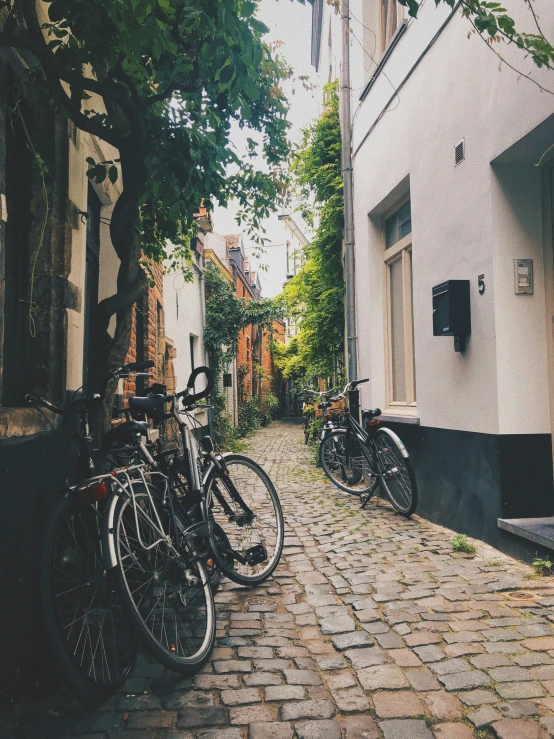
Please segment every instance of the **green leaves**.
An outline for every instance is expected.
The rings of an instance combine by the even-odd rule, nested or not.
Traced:
[[[344,340],[344,289],[342,259],[343,220],[343,185],[341,175],[341,141],[338,108],[338,89],[336,83],[325,89],[329,95],[323,113],[315,124],[303,132],[303,139],[295,155],[291,169],[300,200],[300,211],[304,219],[317,224],[314,239],[304,250],[305,263],[300,271],[287,285],[281,295],[281,301],[289,317],[297,323],[299,330],[293,340],[285,347],[276,347],[276,362],[281,368],[285,377],[325,377],[342,373]]]
[[[470,20],[476,30],[489,42],[499,41],[503,38],[509,43],[513,43],[519,48],[530,55],[535,65],[540,68],[545,67],[554,70],[554,47],[544,35],[534,8],[534,0],[523,0],[529,11],[531,21],[535,26],[537,33],[521,32],[517,30],[514,19],[509,15],[507,10],[501,3],[487,0],[461,0],[462,15]],[[403,6],[407,7],[410,16],[416,17],[423,0],[398,0]],[[444,3],[453,8],[457,5],[457,0],[435,0],[436,5]]]

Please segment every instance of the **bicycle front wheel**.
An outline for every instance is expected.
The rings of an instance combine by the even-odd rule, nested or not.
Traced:
[[[372,472],[369,462],[367,453],[354,434],[349,431],[336,430],[327,434],[321,444],[319,458],[323,469],[326,475],[336,487],[350,494],[358,496],[368,493],[373,493],[378,484],[379,480]]]
[[[269,477],[257,463],[241,454],[224,455],[225,467],[222,471],[214,467],[205,482],[207,516],[210,523],[209,538],[214,557],[223,573],[235,582],[245,585],[257,585],[266,580],[274,571],[280,560],[284,538],[284,520],[278,495]]]
[[[137,653],[137,639],[118,599],[110,573],[104,569],[101,536],[101,516],[97,506],[76,504],[69,495],[55,509],[42,538],[39,553],[39,588],[47,639],[54,658],[61,673],[71,690],[89,707],[103,700],[128,678]]]
[[[376,455],[376,461],[386,493],[395,509],[404,516],[409,516],[415,512],[418,501],[418,491],[414,471],[409,457],[404,457],[405,448],[401,441],[391,437],[385,430],[381,429],[376,433],[373,441]]]
[[[121,502],[115,514],[114,531],[118,564],[115,569],[120,592],[130,617],[148,651],[164,666],[179,673],[188,674],[198,671],[209,659],[215,636],[215,606],[207,574],[203,564],[190,559],[180,552],[171,530],[170,520],[150,491],[135,491]]]

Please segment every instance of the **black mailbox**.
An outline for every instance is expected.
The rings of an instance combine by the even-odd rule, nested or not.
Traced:
[[[232,374],[230,373],[224,373],[223,376],[223,386],[224,388],[228,388],[232,387]]]
[[[470,294],[470,280],[450,280],[432,288],[433,310],[433,336],[454,336],[455,351],[464,351],[467,336],[471,331]]]

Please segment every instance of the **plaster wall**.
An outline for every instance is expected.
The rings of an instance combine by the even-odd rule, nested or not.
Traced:
[[[190,343],[190,338],[194,336],[194,365],[199,366],[205,364],[203,341],[204,320],[203,305],[203,279],[199,261],[193,265],[193,282],[186,282],[181,272],[164,275],[164,298],[166,335],[173,341],[176,352],[174,363],[177,391],[184,389],[192,370]]]
[[[457,12],[413,68],[451,11],[426,3],[418,20],[410,22],[378,78],[363,102],[353,101],[354,202],[356,239],[356,278],[360,376],[371,376],[371,382],[362,387],[362,405],[385,407],[383,216],[401,196],[410,191],[412,212],[415,359],[418,415],[422,426],[493,434],[550,433],[548,395],[540,172],[529,159],[507,165],[490,163],[554,112],[554,100],[526,80],[520,80],[506,67],[499,71],[498,60],[479,38],[467,39],[468,23]],[[452,337],[432,337],[432,287],[448,279],[470,279],[472,331],[466,352],[455,354]],[[513,258],[534,258],[535,294],[531,297],[514,295]],[[364,60],[352,45],[353,89],[363,86]],[[539,0],[546,34],[554,27],[554,12]],[[455,167],[454,146],[465,138],[467,159]],[[485,274],[486,291],[480,296],[477,278]],[[363,10],[353,2],[353,14]],[[410,75],[396,96],[393,92]],[[518,16],[514,2],[507,5]]]

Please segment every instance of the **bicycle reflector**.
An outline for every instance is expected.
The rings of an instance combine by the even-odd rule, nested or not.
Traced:
[[[367,423],[369,427],[374,427],[378,425],[380,425],[381,421],[377,419],[373,419]]]
[[[90,483],[77,489],[75,495],[75,499],[81,504],[86,505],[94,503],[107,497],[108,491],[108,487],[104,481]]]

